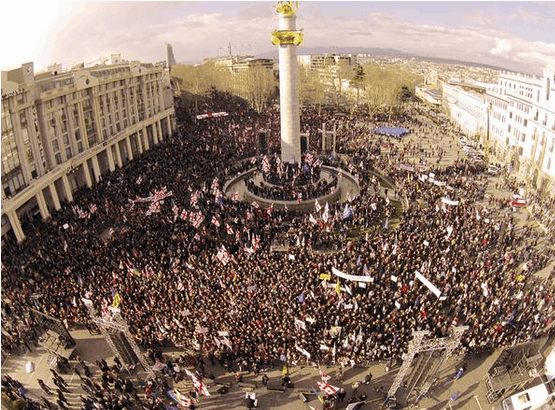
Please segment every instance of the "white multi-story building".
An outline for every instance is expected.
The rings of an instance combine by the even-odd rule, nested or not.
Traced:
[[[506,72],[499,73],[497,84],[469,84],[453,82],[442,86],[442,105],[452,120],[467,135],[479,139],[485,149],[499,161],[507,164],[514,173],[518,174],[533,187],[547,192],[552,190],[555,183],[555,81],[553,70],[545,69],[542,77]]]
[[[469,136],[480,136],[483,132],[485,128],[485,121],[484,123],[485,114],[484,93],[480,93],[474,90],[467,90],[456,85],[442,84],[442,106],[449,116],[458,126],[463,133]]]
[[[496,89],[487,91],[486,100],[486,119],[489,123],[490,146],[497,157],[509,163],[513,170],[523,176],[532,186],[542,189],[548,189],[555,181],[555,81],[553,69],[545,69],[542,77],[537,77],[515,73],[505,72],[500,73]]]
[[[297,55],[297,58],[299,65],[307,67],[312,71],[326,69],[335,71],[341,67],[347,67],[353,71],[357,63],[357,54],[343,54],[327,53],[325,54]]]
[[[171,90],[163,85],[163,68],[140,62],[120,62],[112,64],[103,63],[85,69],[81,63],[70,71],[62,72],[58,70],[34,74],[33,63],[23,64],[20,68],[2,72],[1,92],[2,212],[2,236],[11,231],[19,242],[25,238],[20,219],[40,214],[44,220],[48,218],[52,209],[60,210],[62,201],[72,202],[74,190],[84,186],[91,187],[105,173],[123,165],[173,133],[175,129],[175,114]]]

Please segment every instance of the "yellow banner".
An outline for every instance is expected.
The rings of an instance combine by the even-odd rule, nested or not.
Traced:
[[[327,273],[323,273],[319,275],[319,278],[322,280],[330,280],[331,278],[331,274]]]
[[[121,302],[121,297],[117,291],[115,295],[114,295],[112,307],[117,308],[118,308]]]

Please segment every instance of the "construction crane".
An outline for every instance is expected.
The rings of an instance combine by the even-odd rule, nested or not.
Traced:
[[[228,49],[230,59],[232,56],[232,44],[230,41],[227,46],[219,47],[218,50],[223,50]],[[242,43],[240,44],[234,44],[234,46],[236,49],[242,47],[250,47],[257,43]]]

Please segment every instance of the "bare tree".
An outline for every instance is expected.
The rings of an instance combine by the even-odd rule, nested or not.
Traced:
[[[317,106],[320,113],[321,107],[325,100],[325,90],[326,86],[324,82],[324,76],[318,71],[313,71],[306,67],[300,67],[299,74],[299,91],[300,103],[308,105]]]
[[[363,98],[371,115],[378,113],[378,112],[387,113],[391,116],[399,113],[403,106],[403,97],[408,92],[413,92],[417,81],[417,77],[408,71],[401,68],[384,68],[380,67],[376,64],[372,64],[362,67],[365,74],[363,84],[364,87]]]
[[[266,108],[271,96],[275,90],[277,85],[277,82],[272,72],[263,66],[257,65],[246,70],[247,99],[251,104],[252,108],[258,112],[262,112]]]

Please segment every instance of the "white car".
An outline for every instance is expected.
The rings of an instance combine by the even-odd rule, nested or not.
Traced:
[[[502,410],[535,410],[541,408],[544,404],[548,403],[549,399],[554,397],[554,393],[552,384],[548,382],[548,383],[538,385],[519,393],[513,395],[502,402]]]

